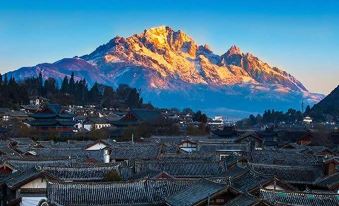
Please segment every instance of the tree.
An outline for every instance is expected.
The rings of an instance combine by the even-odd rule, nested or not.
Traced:
[[[44,94],[43,89],[43,79],[42,74],[40,71],[38,79],[39,87],[39,96],[43,96],[43,92]]]
[[[4,77],[4,85],[7,85],[8,83],[8,79],[7,72]]]
[[[192,117],[193,121],[195,121],[203,123],[207,123],[207,115],[202,113],[201,111],[198,111],[192,115],[194,116]]]
[[[67,76],[65,76],[62,82],[61,88],[61,92],[66,93],[70,92],[69,91],[69,81]]]
[[[89,95],[89,101],[92,103],[98,102],[98,100],[101,100],[101,95],[99,91],[98,83],[96,81],[95,83],[91,89],[90,88]]]
[[[307,106],[304,113],[305,115],[309,115],[311,111],[311,109],[309,105],[307,105]]]
[[[105,181],[111,181],[109,182],[116,181],[121,181],[122,179],[116,170],[113,170],[109,172],[106,174],[105,173],[104,180]]]
[[[75,90],[75,85],[74,72],[72,72],[71,77],[69,81],[69,92],[70,94],[74,94]]]
[[[104,90],[102,104],[103,107],[110,107],[114,106],[116,101],[115,100],[115,96],[116,96],[114,91],[112,87],[105,87]]]
[[[184,108],[183,111],[184,114],[193,114],[194,113],[192,109],[190,108]]]

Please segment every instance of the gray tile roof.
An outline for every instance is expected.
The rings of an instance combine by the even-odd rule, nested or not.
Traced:
[[[121,159],[125,160],[140,159],[156,159],[160,153],[160,145],[158,144],[154,144],[134,143],[127,142],[125,143],[116,143],[111,145],[111,159]]]
[[[270,178],[265,176],[257,173],[251,170],[250,170],[245,173],[235,178],[230,180],[231,182],[230,181],[231,186],[238,190],[242,192],[249,192],[254,189],[257,188],[258,188],[262,185],[270,181],[272,179]]]
[[[228,202],[227,202],[225,206],[249,206],[253,205],[262,201],[256,197],[245,193],[246,194],[242,194],[233,199]]]
[[[215,153],[216,151],[233,152],[247,152],[249,149],[249,144],[237,144],[231,143],[233,144],[225,143],[219,144],[221,143],[215,144],[205,143],[203,144],[199,143],[198,150],[197,152],[204,153]]]
[[[117,171],[118,168],[118,164],[103,164],[99,165],[89,164],[82,164],[84,165],[80,165],[58,166],[46,166],[42,167],[42,170],[62,180],[79,181],[86,181],[103,180],[105,177],[105,175],[112,171]]]
[[[297,192],[277,191],[260,189],[260,197],[273,204],[278,205],[288,205],[309,206],[338,206],[339,204],[339,194],[333,193],[325,193],[303,192]]]
[[[333,174],[319,179],[314,182],[314,184],[319,186],[324,187],[331,189],[334,188],[339,187],[339,172],[337,172]]]
[[[143,181],[127,182],[120,182],[100,183],[96,182],[80,183],[56,183],[48,184],[47,191],[47,197],[50,202],[59,205],[77,206],[86,205],[107,205],[158,205],[164,202],[165,198],[175,193],[188,187],[193,181],[160,180],[141,180]]]
[[[185,206],[196,205],[196,204],[208,199],[210,197],[217,193],[226,189],[227,189],[227,185],[217,183],[202,179],[202,180],[199,181],[193,184],[186,189],[178,192],[170,196],[166,199],[166,203],[169,205],[174,206]]]
[[[37,155],[37,157],[50,157],[52,153],[54,157],[65,158],[78,159],[83,161],[87,159],[94,159],[97,161],[103,161],[103,150],[92,150],[90,151],[83,148],[63,148],[59,147],[57,148],[37,148],[33,151],[35,151]]]
[[[222,161],[215,161],[193,160],[176,160],[174,159],[170,161],[157,160],[153,161],[143,161],[140,165],[142,171],[164,171],[171,175],[175,177],[187,177],[194,178],[209,177],[213,177],[217,176],[218,177],[223,176],[226,170],[226,163]]]
[[[276,178],[286,181],[290,183],[307,184],[311,184],[316,180],[324,175],[322,167],[316,166],[298,166],[300,165],[292,166],[279,165],[259,164],[250,164],[251,168],[257,172],[258,172],[262,174],[278,177]]]
[[[15,169],[20,170],[25,170],[29,169],[42,167],[47,166],[58,166],[69,165],[75,162],[77,160],[73,159],[65,159],[47,158],[43,159],[37,158],[22,158],[18,159],[12,159],[6,160],[4,161],[15,168]]]
[[[10,188],[13,189],[15,189],[28,182],[28,181],[41,176],[45,174],[44,172],[33,168],[22,171],[17,171],[11,174],[4,179],[5,184]]]
[[[228,177],[233,178],[237,177],[242,175],[248,171],[250,170],[246,167],[240,167],[237,165],[234,166],[230,168],[226,171],[225,175],[228,179]]]
[[[290,165],[294,166],[299,165],[318,165],[322,163],[321,159],[309,154],[303,154],[296,151],[294,151],[290,149],[268,149],[264,150],[256,150],[251,152],[250,156],[251,162],[255,163],[264,164],[269,164],[286,165]]]

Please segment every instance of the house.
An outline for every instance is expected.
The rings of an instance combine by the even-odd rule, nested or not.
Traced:
[[[105,128],[111,127],[111,123],[105,118],[95,117],[97,118],[92,117],[94,118],[89,118],[83,122],[83,128],[89,131]]]
[[[337,172],[332,174],[316,180],[313,184],[321,189],[336,192],[338,195],[339,193],[339,172]]]
[[[197,143],[189,140],[183,140],[178,146],[180,149],[186,152],[190,152],[188,153],[192,152],[197,151]]]
[[[271,205],[271,204],[261,198],[256,197],[247,193],[244,193],[239,195],[233,199],[231,201],[227,202],[225,206],[267,206]]]
[[[119,127],[135,126],[144,123],[156,126],[157,125],[161,125],[165,123],[166,123],[166,119],[164,115],[159,111],[158,110],[138,109],[131,109],[126,115],[119,120],[113,122],[113,124]]]
[[[72,182],[80,181],[83,182],[103,181],[106,177],[106,175],[113,171],[118,171],[119,164],[115,163],[104,164],[100,163],[85,164],[77,164],[58,166],[57,165],[51,166],[45,166],[41,167],[44,171],[53,176],[63,181]]]
[[[150,176],[154,175],[155,176],[161,172],[165,172],[169,175],[175,178],[179,178],[184,179],[188,178],[191,179],[208,178],[215,177],[223,177],[227,169],[227,164],[223,161],[216,161],[196,159],[162,159],[160,160],[155,159],[151,160],[141,160],[135,161],[134,168],[135,176],[140,177],[140,174],[143,174],[145,176]]]
[[[215,116],[214,118],[209,120],[208,123],[208,124],[212,129],[216,129],[221,128],[221,130],[224,126],[224,121],[222,116]]]
[[[279,203],[279,205],[294,205],[303,206],[318,205],[335,206],[339,205],[338,193],[325,192],[305,191],[306,192],[294,191],[280,191],[265,189],[261,189],[260,192],[260,197],[264,199],[270,203],[271,204],[276,205],[276,203]]]
[[[307,124],[311,124],[312,122],[312,118],[308,116],[306,116],[303,120],[304,123]]]
[[[97,140],[99,141],[96,141],[90,144],[85,147],[85,150],[101,150],[106,148],[110,146],[110,144],[102,140]]]
[[[186,180],[137,180],[139,181],[121,182],[60,182],[50,183],[47,188],[47,196],[49,203],[57,205],[108,205],[115,206],[122,205],[162,205],[165,203],[165,199],[178,191],[186,189],[194,181]]]
[[[252,132],[247,132],[245,133],[240,135],[234,142],[237,143],[249,143],[250,145],[250,149],[253,150],[261,150],[263,147],[263,139],[256,134],[258,133]]]
[[[238,132],[236,130],[234,126],[225,126],[222,130],[218,129],[211,132],[215,135],[214,136],[221,138],[225,138],[229,139],[234,138],[238,136]]]
[[[310,133],[306,133],[308,134],[305,134],[302,136],[297,140],[297,144],[304,145],[308,145],[312,143],[312,134]]]
[[[234,175],[233,177],[226,179],[229,185],[241,192],[250,194],[258,197],[260,189],[263,188],[270,189],[274,189],[280,191],[291,190],[295,190],[295,188],[289,184],[278,179],[273,177],[270,177],[264,174],[260,173],[257,172],[249,168],[248,168],[244,171],[243,171],[237,175]]]
[[[223,205],[241,193],[225,184],[217,183],[208,180],[202,179],[197,182],[192,184],[186,189],[178,192],[166,198],[166,205],[172,206],[205,205]]]
[[[0,117],[2,121],[8,121],[9,119],[9,115],[10,109],[8,108],[0,108]]]
[[[40,201],[47,199],[46,195],[47,183],[49,181],[55,181],[56,179],[47,173],[36,169],[30,169],[22,171],[17,171],[11,174],[4,179],[4,183],[6,188],[6,192],[7,194],[5,199],[3,200],[5,205],[16,205],[20,203],[20,205],[38,205]]]
[[[36,97],[32,97],[30,100],[30,105],[34,105],[39,106],[43,104],[48,102],[48,99],[45,98],[40,96],[34,96]]]
[[[47,104],[37,112],[30,115],[33,119],[33,120],[28,121],[28,123],[31,127],[35,128],[41,132],[56,131],[64,134],[68,134],[73,132],[73,127],[74,129],[75,122],[73,119],[74,115],[69,113],[65,112],[60,105],[56,104]]]
[[[118,142],[110,145],[110,158],[113,162],[116,161],[116,162],[123,161],[128,162],[132,160],[150,160],[155,159],[159,156],[160,152],[160,148],[161,149],[159,144],[140,143],[128,142]]]

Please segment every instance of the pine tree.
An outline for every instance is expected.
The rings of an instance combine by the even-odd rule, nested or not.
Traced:
[[[311,109],[309,105],[308,105],[305,110],[304,114],[307,115],[309,115],[311,111]]]
[[[95,103],[99,102],[101,98],[100,98],[101,96],[99,90],[98,84],[96,81],[95,83],[91,89],[90,88],[89,95],[89,100],[91,103]]]
[[[43,96],[44,95],[43,92],[44,94],[43,87],[43,79],[42,74],[40,71],[38,79],[39,89],[39,96]]]
[[[71,77],[69,81],[69,91],[67,91],[71,94],[75,94],[75,85],[74,72],[72,72]]]
[[[61,92],[66,93],[70,92],[69,91],[69,83],[68,78],[69,77],[65,76],[62,83],[61,88]]]
[[[8,83],[8,77],[6,72],[4,79],[4,85],[7,85]]]

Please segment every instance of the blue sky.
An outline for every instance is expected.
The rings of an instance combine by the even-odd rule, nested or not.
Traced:
[[[186,1],[167,0],[159,1],[125,1],[112,0],[98,1],[88,0],[84,1],[60,0],[34,0],[30,1],[0,0],[0,72],[3,73],[24,66],[30,66],[44,62],[53,62],[64,57],[69,57],[86,54],[94,50],[98,46],[105,43],[117,35],[122,36],[128,36],[135,33],[140,33],[147,28],[166,24],[176,30],[180,29],[190,35],[200,44],[207,44],[218,54],[224,53],[231,45],[236,44],[245,52],[250,52],[272,65],[277,66],[287,71],[303,82],[310,91],[327,94],[339,84],[339,1],[331,0],[324,1],[308,0],[254,1],[244,0],[240,2],[232,0]]]

